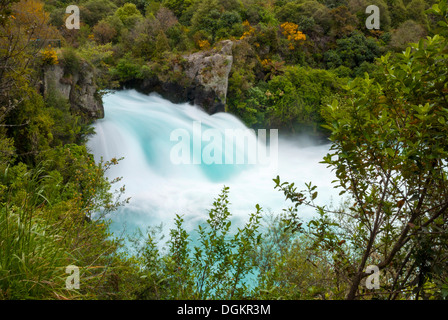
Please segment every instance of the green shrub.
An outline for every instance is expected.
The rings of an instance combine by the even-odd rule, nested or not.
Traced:
[[[137,79],[141,79],[142,75],[141,71],[142,65],[138,60],[132,57],[130,53],[127,53],[124,57],[119,60],[115,67],[112,67],[110,70],[112,77],[117,79],[121,82],[125,82],[131,80]]]
[[[69,47],[62,49],[62,60],[61,62],[64,68],[64,76],[76,74],[75,73],[80,71],[81,64],[81,60],[74,48],[70,47]]]

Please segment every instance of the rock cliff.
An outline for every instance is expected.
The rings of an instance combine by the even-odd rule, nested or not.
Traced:
[[[176,74],[183,74],[175,79],[169,77],[164,74],[159,74],[152,78],[144,80],[135,87],[146,93],[156,91],[166,98],[174,102],[189,102],[201,107],[210,114],[225,111],[227,92],[229,74],[232,68],[233,58],[232,54],[233,42],[229,40],[225,40],[218,43],[214,48],[197,52],[183,56],[182,61],[173,65],[171,69]]]
[[[147,93],[156,91],[166,98],[176,103],[189,102],[201,107],[210,114],[225,111],[229,75],[232,67],[233,59],[232,52],[233,42],[229,40],[218,42],[212,49],[205,50],[182,56],[182,61],[174,63],[171,67],[173,76],[162,73],[157,74],[153,77],[125,84]],[[86,61],[82,61],[79,69],[69,73],[64,66],[60,64],[44,67],[41,90],[45,96],[53,88],[69,101],[73,112],[82,116],[85,120],[90,121],[104,117],[104,108],[95,81],[95,70]]]
[[[226,101],[228,82],[228,77],[232,67],[233,59],[232,53],[233,41],[227,40],[219,43],[215,49],[197,52],[184,57],[188,63],[185,72],[186,76],[191,80],[193,85],[191,87],[192,92],[191,97],[194,104],[202,106],[210,113],[224,111]]]
[[[69,101],[73,112],[82,116],[82,118],[88,121],[98,119],[104,117],[104,110],[101,98],[98,92],[94,77],[95,79],[95,70],[86,62],[82,60],[80,69],[68,74],[64,68],[64,66],[59,64],[44,67],[42,83],[42,89],[44,96],[53,88]]]

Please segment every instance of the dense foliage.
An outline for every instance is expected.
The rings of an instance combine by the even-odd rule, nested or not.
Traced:
[[[0,299],[340,299],[344,298],[439,299],[448,297],[447,246],[446,236],[448,204],[447,175],[448,147],[446,138],[448,115],[447,1],[399,0],[303,0],[281,1],[243,0],[95,0],[71,1],[81,8],[81,29],[65,29],[65,0],[5,0],[0,5]],[[127,203],[112,186],[121,178],[109,181],[104,174],[119,158],[96,163],[84,144],[91,131],[90,120],[72,110],[70,102],[51,86],[44,95],[40,86],[43,68],[61,64],[68,80],[85,62],[98,72],[97,86],[107,90],[136,79],[148,79],[156,73],[183,78],[171,69],[187,53],[211,48],[225,38],[235,42],[233,53],[234,60],[229,79],[226,109],[253,127],[273,127],[295,132],[308,131],[327,134],[333,143],[331,153],[322,160],[337,172],[337,185],[347,197],[345,205],[336,209],[316,205],[317,191],[310,183],[304,192],[276,177],[273,186],[283,192],[293,205],[281,215],[269,218],[257,204],[245,225],[235,231],[231,225],[227,186],[214,202],[208,218],[193,234],[186,233],[179,215],[167,242],[161,242],[155,229],[131,239],[133,251],[124,245],[124,240],[110,234],[108,213]],[[368,264],[378,265],[383,277],[380,290],[370,291],[363,286]],[[78,291],[65,288],[67,265],[80,266],[83,284]],[[365,8],[372,3],[381,9],[381,30],[367,30]],[[301,204],[316,207],[317,217],[305,223],[299,216]],[[47,44],[47,39],[61,40],[61,48]]]
[[[288,77],[276,78],[288,70],[288,66],[326,70],[329,77],[340,77],[334,82],[343,83],[342,78],[360,76],[375,69],[374,60],[386,52],[403,50],[407,44],[431,34],[437,27],[436,15],[425,12],[436,1],[388,1],[382,0],[368,1],[362,0],[333,1],[303,0],[266,2],[258,0],[170,0],[136,1],[105,0],[73,1],[80,6],[82,18],[80,30],[66,30],[62,12],[67,5],[64,1],[49,0],[45,2],[45,7],[50,14],[50,21],[59,31],[67,46],[83,52],[96,51],[111,52],[109,56],[98,58],[94,65],[104,70],[108,88],[134,80],[150,78],[156,73],[163,73],[166,81],[177,80],[179,76],[173,70],[172,66],[182,59],[183,54],[211,48],[221,40],[230,39],[234,41],[234,61],[229,80],[227,100],[227,110],[237,115],[250,126],[259,127],[281,126],[293,131],[304,125],[313,128],[323,122],[318,119],[322,105],[314,100],[323,100],[333,92],[315,90],[316,98],[309,101],[304,98],[292,111],[288,110],[283,102],[277,103],[269,87],[290,86]],[[380,8],[381,30],[370,30],[365,27],[366,7],[373,4]],[[293,93],[289,99],[296,99]]]

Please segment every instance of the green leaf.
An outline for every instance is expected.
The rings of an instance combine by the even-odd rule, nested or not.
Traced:
[[[448,25],[445,21],[438,21],[438,25],[442,27],[447,27]]]
[[[432,9],[430,9],[432,13],[440,14],[441,13],[441,9],[440,9],[438,4],[434,4],[431,8]]]
[[[402,54],[407,58],[409,58],[411,53],[411,48],[409,47],[407,47],[405,52]]]
[[[393,157],[395,154],[394,150],[390,148],[387,148],[385,149],[389,156]]]

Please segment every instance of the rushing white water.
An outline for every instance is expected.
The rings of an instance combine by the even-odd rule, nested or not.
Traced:
[[[169,229],[172,225],[175,214],[183,215],[187,230],[191,230],[208,218],[207,214],[214,200],[219,194],[224,185],[230,187],[229,209],[236,224],[243,223],[258,203],[266,212],[278,213],[291,204],[286,202],[282,193],[275,189],[272,179],[279,175],[282,181],[294,182],[300,189],[307,182],[312,181],[318,188],[320,194],[317,200],[321,204],[329,204],[335,191],[330,183],[335,177],[325,165],[318,163],[328,151],[329,145],[313,145],[309,139],[302,137],[288,140],[280,137],[278,143],[278,161],[277,165],[195,164],[174,164],[170,156],[171,151],[177,142],[169,140],[171,133],[177,129],[184,129],[193,134],[193,124],[199,121],[207,128],[212,128],[222,132],[226,129],[246,129],[243,123],[235,117],[226,113],[221,113],[210,116],[198,108],[187,104],[173,104],[157,95],[144,95],[132,90],[125,90],[115,92],[104,97],[105,118],[97,121],[95,125],[96,134],[89,140],[88,145],[96,160],[125,157],[122,161],[108,172],[109,178],[124,177],[120,183],[126,185],[126,196],[131,197],[130,203],[113,214],[112,231],[119,232],[125,222],[128,231],[138,227],[143,230],[148,226],[158,225],[162,222]],[[303,211],[302,216],[308,218],[315,212],[309,209]]]

